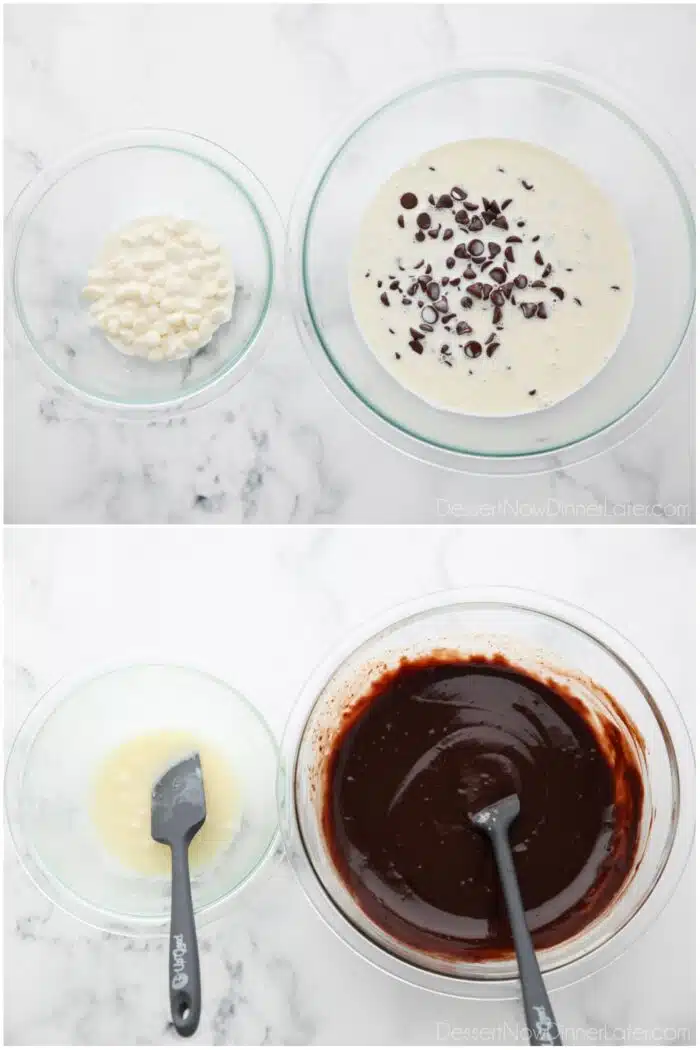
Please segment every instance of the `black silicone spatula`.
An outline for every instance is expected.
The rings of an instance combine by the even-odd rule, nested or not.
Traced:
[[[530,1045],[562,1045],[558,1027],[549,1001],[525,919],[525,914],[512,856],[509,840],[510,825],[520,812],[520,803],[517,795],[510,795],[470,815],[470,822],[489,837],[493,848],[510,924],[519,968],[526,1020],[530,1035]]]
[[[181,1036],[191,1036],[198,1027],[201,1010],[201,989],[198,950],[190,883],[188,853],[190,843],[205,821],[206,811],[204,788],[199,753],[194,753],[171,767],[154,785],[152,795],[151,830],[153,839],[170,847],[172,860],[171,918],[169,964],[169,985],[172,1022]]]

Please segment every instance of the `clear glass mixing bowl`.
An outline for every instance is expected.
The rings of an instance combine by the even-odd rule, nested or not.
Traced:
[[[395,609],[346,640],[311,677],[294,706],[282,742],[277,792],[281,829],[286,850],[308,899],[334,932],[361,956],[391,975],[432,991],[470,998],[509,999],[520,995],[515,959],[483,963],[456,962],[422,953],[393,938],[364,914],[339,877],[327,848],[321,824],[325,767],[343,712],[365,693],[370,682],[404,657],[418,657],[444,647],[468,655],[501,652],[534,675],[553,675],[590,707],[615,720],[629,740],[632,735],[605,698],[609,693],[642,737],[643,746],[634,744],[646,786],[640,840],[634,867],[612,906],[574,938],[537,954],[549,989],[563,988],[598,971],[624,952],[667,902],[686,863],[694,832],[694,770],[692,749],[685,724],[667,687],[641,654],[611,627],[575,606],[534,593],[501,587],[434,594]]]
[[[5,246],[6,331],[14,350],[38,364],[41,377],[59,391],[77,394],[84,403],[128,416],[199,404],[219,394],[243,376],[262,347],[261,333],[269,328],[283,238],[281,219],[265,187],[243,163],[219,146],[200,137],[178,131],[145,129],[121,133],[95,142],[35,178],[19,196],[6,222]],[[230,257],[236,285],[232,319],[217,330],[209,344],[189,359],[154,363],[119,353],[98,329],[93,325],[81,292],[108,233],[115,232],[137,217],[169,215],[198,221],[214,234]]]
[[[198,925],[220,917],[236,894],[254,878],[274,853],[278,837],[275,798],[276,742],[263,719],[244,697],[224,681],[192,668],[160,664],[133,664],[61,681],[44,695],[23,724],[12,747],[5,778],[5,805],[10,832],[20,860],[33,881],[52,901],[76,917],[100,929],[123,934],[167,934],[170,916],[170,879],[158,876],[148,877],[128,870],[107,853],[88,813],[95,774],[113,749],[141,734],[163,730],[186,731],[213,746],[229,764],[241,795],[242,823],[235,837],[200,871],[192,871],[192,891]]]
[[[445,467],[476,473],[533,473],[585,459],[622,441],[658,408],[662,393],[655,391],[682,344],[692,312],[695,286],[692,214],[678,174],[680,160],[669,161],[672,148],[623,107],[582,76],[544,66],[506,64],[460,70],[410,89],[372,112],[330,144],[295,201],[288,242],[289,277],[300,335],[320,375],[342,404],[372,432],[404,452]],[[630,324],[613,357],[593,381],[555,406],[526,415],[494,418],[462,415],[433,407],[397,383],[370,352],[353,317],[348,286],[349,258],[362,215],[378,189],[390,175],[425,152],[448,142],[480,137],[520,139],[553,150],[584,171],[609,197],[628,232],[635,261],[635,298]]]

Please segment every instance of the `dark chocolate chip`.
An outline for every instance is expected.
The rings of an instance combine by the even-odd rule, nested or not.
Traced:
[[[473,301],[469,296],[464,296],[460,301],[460,305],[465,309],[470,309],[473,305]]]
[[[534,186],[534,184],[528,183],[525,179],[521,179],[521,183],[525,189],[529,191],[533,190]]]
[[[543,280],[538,280],[533,282],[532,283],[531,287],[536,288],[543,288],[547,286]]]
[[[454,218],[457,223],[461,224],[465,224],[468,222],[469,218],[467,211],[463,209],[461,209],[455,213]]]
[[[443,241],[449,241],[454,235],[454,231],[450,228],[446,228],[443,234]]]
[[[451,286],[458,286],[461,282],[461,278],[457,277],[450,279],[449,283],[450,283]]]
[[[419,340],[424,339],[424,335],[413,327],[409,327],[409,332],[413,339],[417,339]]]
[[[476,358],[480,356],[482,352],[482,347],[480,343],[476,341],[470,341],[465,345],[464,350],[465,355],[469,358]]]
[[[398,226],[401,228],[405,228],[405,221],[403,215],[399,215],[397,219]]]
[[[418,354],[422,354],[424,350],[423,344],[417,340],[411,340],[408,345],[414,352]]]
[[[417,224],[421,229],[426,230],[430,227],[431,223],[430,215],[426,212],[423,212],[418,215],[416,220]]]
[[[468,247],[469,252],[471,256],[476,257],[481,256],[484,251],[484,245],[482,241],[478,239],[474,239],[469,242]]]
[[[515,235],[512,235],[506,238],[506,243],[509,244],[519,243],[523,243],[522,238]]]
[[[481,299],[483,295],[483,286],[480,282],[476,282],[468,286],[467,291],[471,293],[475,298]]]
[[[488,259],[480,266],[481,272],[484,272],[488,267],[492,265],[492,259]]]
[[[483,222],[478,216],[474,216],[469,224],[469,228],[471,232],[478,232],[483,230],[484,226]]]
[[[506,298],[510,299],[512,295],[513,286],[513,282],[507,282],[503,287],[502,291]]]
[[[429,194],[428,199],[429,203],[434,206],[435,204],[435,198],[433,194]]]
[[[390,301],[388,296],[386,292],[383,292],[381,296],[380,295],[380,300],[387,308],[390,304]]]
[[[456,325],[456,330],[457,334],[461,335],[466,334],[471,334],[473,330],[471,326],[465,321],[461,321]]]
[[[446,314],[449,308],[447,300],[445,296],[441,296],[439,300],[435,304],[435,308],[439,313]]]
[[[429,263],[425,268],[425,274],[429,277],[432,273],[433,267],[432,269],[432,264]]]
[[[421,319],[428,324],[434,324],[438,318],[437,310],[431,305],[426,305],[421,312]],[[438,293],[439,295],[439,288]]]
[[[538,249],[534,257],[536,264],[541,266],[545,264],[541,253]]]
[[[488,242],[488,250],[489,254],[492,259],[496,257],[501,251],[500,246],[495,242]]]
[[[411,299],[407,297],[403,297],[401,301],[403,305],[411,305]]]
[[[501,210],[505,210],[512,202],[512,199],[508,198],[508,199],[504,200],[501,205]]]
[[[473,202],[466,201],[464,206],[467,210],[472,212],[478,211],[478,205]]]
[[[390,290],[398,290],[400,286],[399,280],[395,280],[391,282],[390,286]]]
[[[505,282],[507,276],[505,270],[501,267],[495,267],[489,271],[489,275],[497,284],[501,284]]]
[[[482,287],[483,297],[486,301],[489,299],[492,289],[492,285],[488,283],[484,283]]]
[[[542,274],[542,278],[545,279],[550,276],[553,270],[551,264],[547,263],[547,264]]]
[[[537,235],[531,238],[532,242],[535,243],[539,241],[540,239],[540,235]]]
[[[451,190],[451,196],[453,199],[461,201],[465,199],[467,196],[466,192],[459,186],[454,186]]]
[[[434,302],[439,298],[440,292],[440,287],[438,283],[434,281],[430,281],[428,285],[426,291],[429,298]]]
[[[575,296],[573,301],[577,304],[577,305],[582,306],[582,303],[580,299],[576,297]]]
[[[432,239],[437,239],[439,235],[440,229],[440,223],[437,227],[428,231],[428,236]]]
[[[457,258],[464,259],[468,258],[468,252],[466,244],[461,242],[456,245],[454,250],[454,254]]]
[[[414,296],[418,290],[419,286],[418,282],[414,281],[407,289],[407,294],[410,296]]]
[[[467,279],[472,279],[476,277],[476,272],[470,264],[463,272],[463,276]]]
[[[536,315],[537,311],[537,306],[535,303],[525,302],[520,304],[520,308],[523,314],[526,319],[531,319]]]
[[[446,267],[449,269],[453,269],[455,265],[455,260],[456,259],[451,256],[446,259]]]
[[[449,208],[453,208],[453,200],[450,194],[442,194],[437,201],[437,208],[442,209]]]
[[[401,195],[400,202],[403,208],[407,210],[412,210],[418,205],[418,199],[416,195],[410,192],[408,192]]]
[[[491,358],[496,351],[500,345],[498,342],[494,342],[486,349],[487,357]]]
[[[395,358],[397,359],[401,359],[401,354],[397,352],[395,352]]]
[[[423,242],[425,239],[425,235],[420,229],[416,234],[414,239],[418,242]]]
[[[456,317],[456,313],[448,313],[443,317],[442,321],[443,325],[445,325]]]
[[[507,261],[513,264],[515,260],[514,251],[512,246],[507,246],[504,254]]]
[[[377,283],[377,288],[381,289],[383,285],[383,281],[382,280],[378,280]]]
[[[422,323],[418,325],[420,329],[425,332],[430,333],[434,331],[434,329],[432,325],[426,323]]]
[[[500,229],[507,230],[509,229],[509,225],[507,221],[504,216],[498,215],[493,221],[493,226],[494,226]]]
[[[516,223],[517,228],[524,228],[526,224],[524,220],[521,220]]]
[[[417,270],[421,268],[424,264],[425,260],[424,259],[420,259],[414,266],[413,268]]]
[[[442,276],[440,284],[441,283],[442,287],[443,287],[447,286],[449,282],[449,278],[446,276]]]
[[[526,287],[528,282],[527,278],[524,274],[520,274],[515,277],[513,282],[516,288],[522,289]]]
[[[537,317],[539,318],[546,319],[548,316],[547,308],[544,302],[539,302],[537,308]]]
[[[551,291],[559,300],[563,300],[565,297],[565,292],[561,288],[557,286],[552,286]]]
[[[496,306],[493,311],[492,322],[494,325],[498,325],[502,320],[503,312],[500,306]]]
[[[494,305],[499,306],[503,306],[505,302],[505,296],[502,290],[496,289],[491,294],[491,300]]]
[[[610,285],[611,289],[614,290],[618,291],[621,290],[619,285]]]

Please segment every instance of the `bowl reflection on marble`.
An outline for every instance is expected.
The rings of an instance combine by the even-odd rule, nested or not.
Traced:
[[[397,939],[368,917],[348,890],[332,859],[323,825],[327,762],[344,713],[366,694],[372,682],[404,657],[417,658],[445,648],[467,656],[501,653],[521,668],[545,679],[551,675],[588,706],[621,729],[636,754],[645,787],[636,860],[613,904],[572,938],[537,953],[549,989],[564,987],[593,974],[622,954],[667,902],[687,861],[694,830],[693,754],[686,728],[669,690],[640,653],[605,623],[567,603],[530,592],[500,587],[435,594],[393,610],[345,641],[310,678],[293,709],[283,739],[277,789],[280,824],[286,850],[307,897],[324,920],[343,941],[371,963],[398,978],[433,991],[469,998],[515,998],[520,994],[515,958],[470,963],[421,951]],[[608,700],[611,695],[622,712],[622,719]]]
[[[288,243],[289,278],[293,288],[298,329],[315,366],[335,396],[368,429],[407,454],[453,469],[477,473],[532,473],[581,460],[609,448],[642,424],[657,407],[663,391],[650,398],[681,347],[691,315],[694,299],[693,220],[685,193],[668,155],[648,132],[605,94],[578,75],[543,66],[505,65],[461,70],[409,90],[372,112],[329,147],[295,203]],[[352,310],[348,280],[350,260],[361,219],[379,188],[396,172],[425,153],[447,143],[477,138],[520,140],[551,150],[578,168],[604,193],[627,231],[634,257],[635,297],[629,325],[614,354],[595,378],[559,403],[531,414],[497,417],[459,414],[431,405],[394,380],[366,345]]]
[[[122,133],[90,144],[55,167],[44,171],[22,191],[8,218],[6,227],[5,270],[7,334],[17,353],[27,354],[37,363],[44,379],[61,391],[69,390],[91,405],[130,415],[198,404],[221,393],[244,375],[262,346],[263,327],[267,332],[276,288],[283,227],[273,202],[260,181],[235,157],[210,141],[182,132],[147,129]],[[237,284],[232,319],[217,330],[210,343],[192,356],[178,361],[154,362],[120,354],[93,322],[81,293],[107,237],[138,217],[166,214],[196,221],[212,231],[230,259]]]
[[[198,924],[221,917],[236,894],[256,877],[274,853],[278,837],[275,798],[276,743],[264,720],[242,695],[220,679],[192,668],[161,664],[131,664],[59,682],[36,705],[18,732],[8,762],[5,781],[5,803],[10,832],[21,862],[33,881],[52,901],[76,917],[100,929],[123,934],[167,934],[170,915],[170,878],[161,875],[145,876],[126,867],[107,851],[91,817],[96,777],[106,758],[128,740],[165,730],[178,730],[212,745],[229,767],[241,796],[241,823],[231,842],[221,848],[202,869],[192,871],[192,892]]]

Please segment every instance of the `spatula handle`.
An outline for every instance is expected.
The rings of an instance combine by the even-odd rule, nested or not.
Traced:
[[[199,958],[190,883],[187,845],[181,843],[172,846],[172,893],[169,968],[169,985],[172,1022],[180,1036],[192,1036],[198,1027],[201,1011],[201,992]]]
[[[492,841],[498,867],[519,967],[525,1016],[530,1035],[530,1046],[546,1045],[562,1046],[562,1041],[541,974],[526,922],[524,909],[512,857],[507,828],[498,828],[492,834]]]

